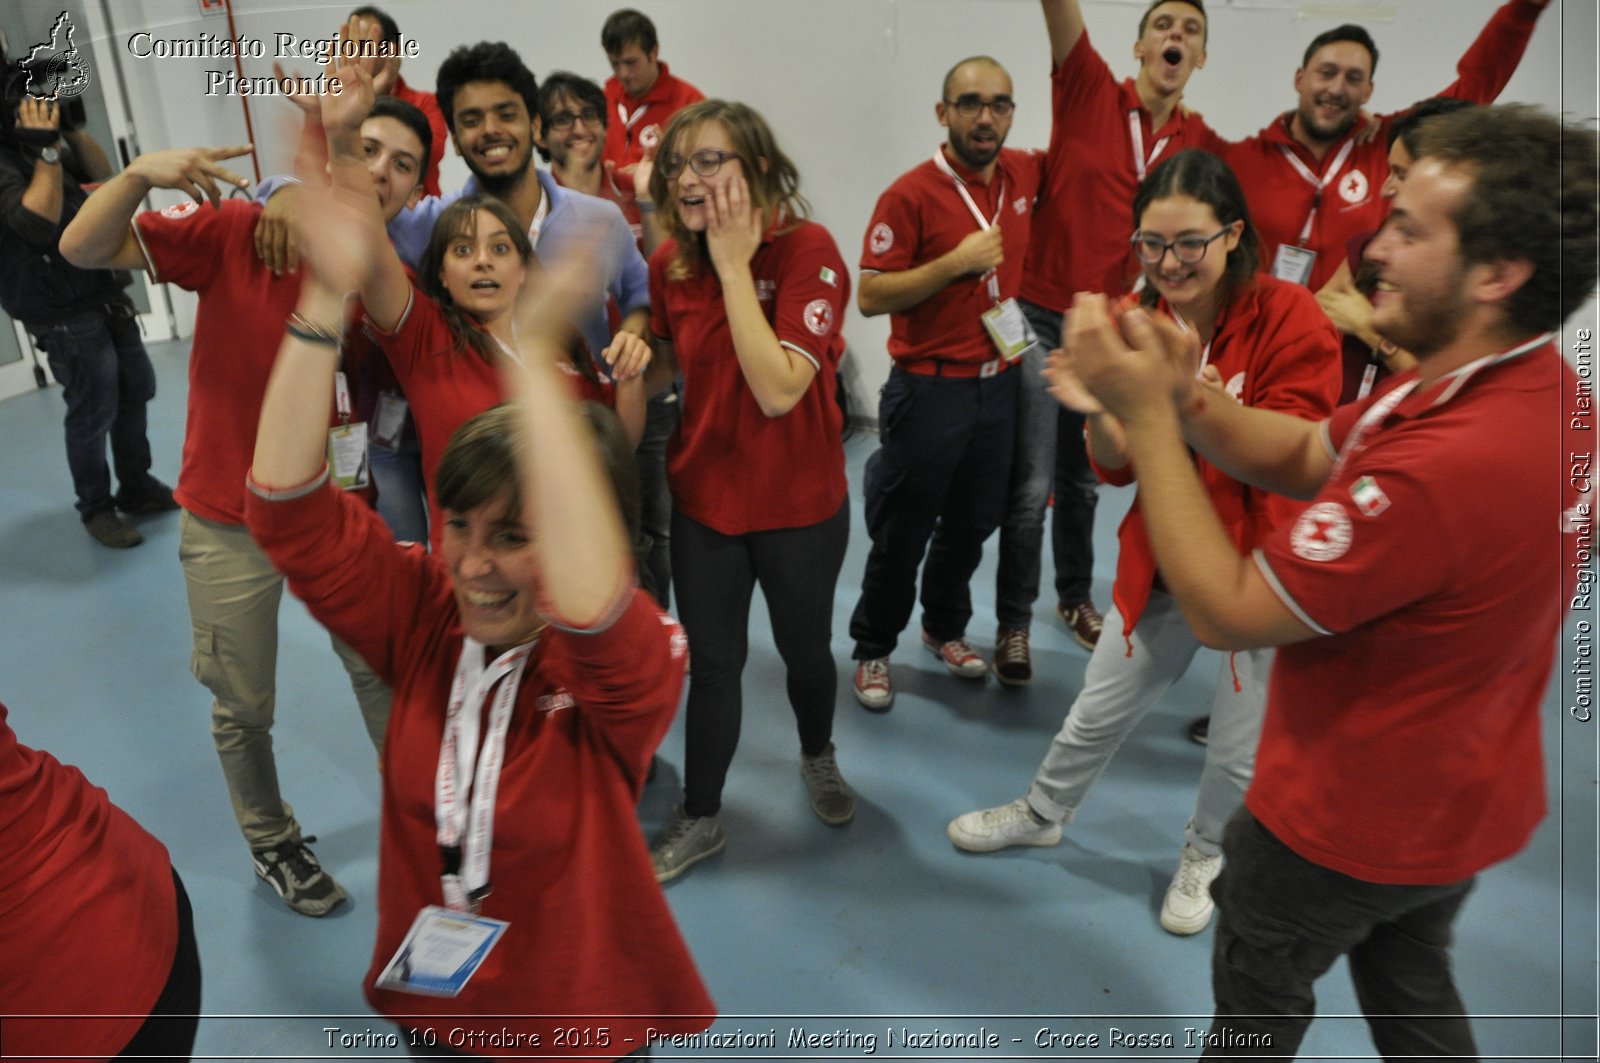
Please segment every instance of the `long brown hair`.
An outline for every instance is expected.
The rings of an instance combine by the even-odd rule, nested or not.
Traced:
[[[787,230],[810,215],[810,206],[798,190],[799,174],[793,162],[781,151],[769,126],[757,111],[742,103],[718,99],[706,99],[678,111],[662,136],[658,160],[677,154],[691,133],[708,120],[721,123],[742,165],[755,207],[782,219]],[[677,255],[667,272],[670,279],[681,280],[691,275],[707,261],[705,235],[686,229],[678,212],[676,198],[658,163],[651,176],[650,195],[658,207],[658,217],[666,233],[677,242]]]
[[[476,318],[456,304],[441,280],[442,267],[449,245],[460,236],[476,239],[478,211],[488,211],[503,223],[524,265],[531,270],[536,264],[533,248],[524,227],[513,211],[497,198],[484,194],[473,194],[460,197],[444,209],[436,221],[418,266],[417,281],[423,292],[437,303],[449,327],[457,350],[471,350],[486,361],[493,363],[497,343]]]

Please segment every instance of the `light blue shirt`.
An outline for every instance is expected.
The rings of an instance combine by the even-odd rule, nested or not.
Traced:
[[[623,317],[648,305],[648,269],[620,208],[611,201],[561,187],[552,176],[534,166],[534,171],[548,204],[534,247],[541,262],[557,263],[564,249],[580,238],[597,240],[598,267],[604,280],[604,290],[615,299]],[[414,207],[401,211],[388,224],[388,234],[401,259],[415,271],[438,217],[449,204],[464,195],[481,192],[475,175],[459,190],[442,196],[426,196]],[[606,303],[602,300],[584,311],[577,325],[596,360],[610,342],[611,332]],[[284,180],[273,176],[259,185],[256,199],[264,201]]]

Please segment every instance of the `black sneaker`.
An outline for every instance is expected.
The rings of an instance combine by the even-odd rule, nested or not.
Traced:
[[[1191,741],[1202,746],[1208,745],[1209,735],[1209,726],[1210,716],[1196,718],[1188,727],[1187,734]]]
[[[144,488],[138,491],[119,494],[115,501],[116,508],[128,514],[141,515],[173,511],[179,508],[179,503],[175,500],[171,487],[151,477]]]
[[[112,548],[127,548],[140,545],[145,539],[137,529],[120,519],[112,509],[105,509],[95,513],[83,522],[85,530],[97,541],[103,545]]]
[[[271,885],[290,908],[299,913],[315,917],[323,917],[347,899],[346,891],[322,868],[306,843],[316,841],[315,837],[307,837],[300,841],[285,841],[270,849],[251,851],[256,874]]]

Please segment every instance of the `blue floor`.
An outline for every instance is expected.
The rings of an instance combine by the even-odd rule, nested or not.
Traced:
[[[898,700],[884,717],[862,712],[848,692],[846,629],[867,547],[855,488],[856,526],[836,599],[836,647],[841,666],[836,740],[842,769],[861,797],[855,822],[837,830],[818,823],[807,806],[781,672],[759,603],[753,620],[744,735],[724,796],[727,850],[669,886],[667,894],[723,1017],[716,1031],[776,1036],[777,1048],[658,1050],[661,1058],[1194,1058],[1185,1030],[1207,1026],[1211,933],[1176,939],[1155,923],[1161,895],[1173,870],[1202,760],[1183,728],[1204,706],[1223,658],[1207,652],[1122,750],[1059,847],[976,857],[953,850],[943,831],[953,814],[1019,797],[1077,690],[1087,658],[1053,616],[1048,591],[1035,612],[1033,686],[1018,691],[951,678],[911,637],[894,658]],[[101,548],[78,528],[60,438],[61,395],[54,388],[0,404],[0,614],[10,620],[0,650],[0,692],[20,739],[79,766],[168,846],[194,901],[206,985],[196,1055],[209,1058],[356,1058],[400,1055],[359,994],[373,936],[379,778],[352,696],[324,635],[287,596],[283,607],[277,746],[283,789],[353,902],[321,922],[291,913],[254,875],[231,815],[208,731],[209,697],[188,672],[189,631],[172,514],[140,520],[148,542],[128,552]],[[1553,691],[1548,699],[1551,817],[1525,852],[1484,875],[1458,926],[1457,973],[1486,1058],[1595,1058],[1594,729],[1570,727]],[[1319,984],[1321,1017],[1304,1045],[1304,1058],[1374,1058],[1342,967]],[[161,392],[151,408],[157,474],[175,480],[183,430],[186,342],[153,346]],[[662,830],[680,793],[681,722],[664,745],[662,771],[640,807],[645,834]],[[1132,493],[1108,488],[1101,497],[1096,598],[1106,603],[1115,556],[1114,531]],[[993,635],[993,546],[977,581],[979,610],[970,633],[986,654]],[[853,485],[875,441],[863,435],[847,446]],[[1169,1047],[1132,1047],[1113,1038],[1137,1033],[1172,1039]],[[837,1047],[787,1048],[798,1036],[837,1035]],[[905,1047],[904,1030],[938,1047]]]

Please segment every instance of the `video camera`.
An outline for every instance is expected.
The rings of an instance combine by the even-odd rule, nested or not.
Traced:
[[[18,129],[17,123],[20,107],[27,90],[31,72],[23,63],[12,59],[7,50],[4,39],[0,37],[0,90],[4,91],[0,103],[0,140],[23,145],[44,146],[54,142],[57,134],[47,131]],[[79,96],[58,98],[59,133],[71,132],[83,127],[86,121],[86,113],[83,101]]]

